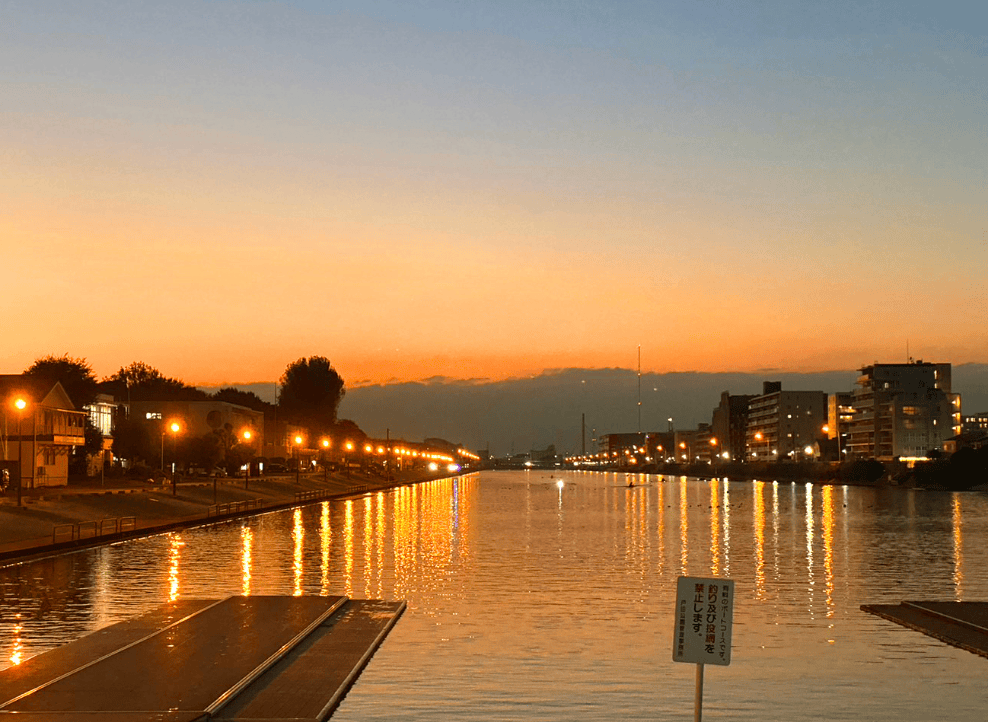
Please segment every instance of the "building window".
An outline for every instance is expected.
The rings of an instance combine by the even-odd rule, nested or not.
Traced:
[[[151,420],[160,420],[163,418],[161,412],[146,412],[146,419]]]

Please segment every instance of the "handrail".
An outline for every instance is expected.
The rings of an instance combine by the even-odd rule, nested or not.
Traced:
[[[258,498],[217,504],[208,507],[206,515],[208,518],[260,509],[265,506],[265,502]]]
[[[52,531],[52,544],[56,544],[62,541],[74,541],[116,534],[128,530],[136,530],[136,516],[131,516],[121,517],[54,525]]]

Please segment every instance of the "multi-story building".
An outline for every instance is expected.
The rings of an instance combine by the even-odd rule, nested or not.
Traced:
[[[742,461],[745,457],[745,441],[749,404],[755,395],[732,395],[727,390],[721,394],[720,405],[714,409],[712,417],[712,435],[717,440],[716,451],[720,458],[725,461],[731,460]]]
[[[930,451],[943,449],[944,441],[961,433],[960,395],[951,393],[951,365],[947,363],[927,363],[917,361],[900,364],[876,364],[862,368],[853,400],[854,407],[848,444],[849,456],[887,461],[899,458],[924,458]]]
[[[88,471],[90,475],[98,474],[103,466],[113,460],[112,448],[113,436],[116,421],[118,417],[126,417],[128,410],[127,405],[117,401],[113,395],[108,393],[99,393],[90,405],[82,407],[88,414],[91,425],[100,432],[103,440],[101,452],[92,456],[89,460]]]
[[[60,383],[53,384],[21,375],[0,375],[0,407],[3,413],[0,422],[0,466],[12,473],[14,483],[18,474],[24,489],[45,486],[59,486],[68,484],[68,458],[74,447],[85,444],[85,412],[77,411]]]
[[[783,391],[779,382],[763,382],[763,395],[750,399],[746,432],[746,453],[749,461],[761,461],[781,459],[801,459],[816,456],[819,441],[824,434],[823,427],[827,425],[828,406],[826,393],[822,391]]]
[[[828,415],[826,435],[830,440],[836,440],[836,460],[842,460],[847,456],[850,427],[853,416],[853,392],[839,392],[828,396]]]
[[[962,429],[963,433],[975,432],[979,430],[988,431],[988,411],[969,415],[967,414],[962,415]]]

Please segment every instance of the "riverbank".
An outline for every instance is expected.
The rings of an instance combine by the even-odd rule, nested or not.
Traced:
[[[322,499],[337,498],[450,476],[418,470],[401,472],[390,479],[368,474],[322,474],[269,476],[248,479],[190,479],[180,481],[175,487],[127,479],[93,480],[83,484],[25,490],[19,507],[14,494],[0,498],[0,565],[16,563],[48,554],[110,543],[294,506]]]

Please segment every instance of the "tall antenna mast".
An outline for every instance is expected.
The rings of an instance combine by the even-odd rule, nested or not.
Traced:
[[[641,401],[641,346],[638,344],[638,368],[637,372],[638,382],[638,433],[640,434],[642,430],[641,421],[642,402]]]

